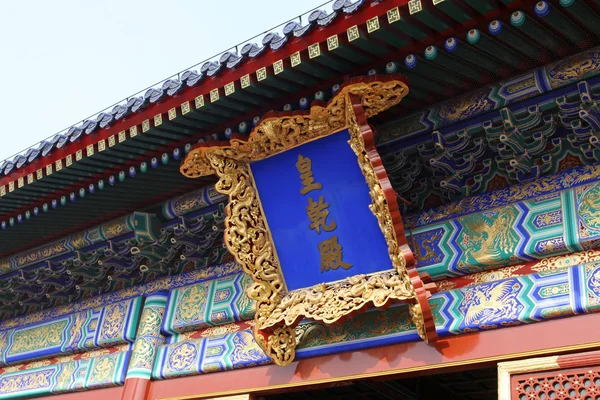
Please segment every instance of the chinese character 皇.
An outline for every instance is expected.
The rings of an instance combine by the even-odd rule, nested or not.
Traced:
[[[342,261],[342,249],[341,245],[339,245],[337,236],[332,236],[331,238],[323,241],[318,245],[320,253],[321,259],[321,272],[325,272],[331,270],[337,270],[340,266],[344,269],[348,269],[352,267],[352,265]]]
[[[309,229],[314,230],[320,235],[322,227],[324,231],[328,232],[336,229],[336,222],[332,220],[328,225],[327,220],[329,214],[329,210],[327,210],[329,204],[324,202],[323,196],[319,196],[317,203],[311,198],[308,199],[309,203],[306,208],[308,217],[310,222]]]
[[[297,169],[300,173],[300,176],[303,187],[299,192],[304,195],[308,193],[313,190],[317,190],[322,189],[322,185],[320,183],[316,183],[313,176],[311,159],[298,154],[298,160],[296,164]]]

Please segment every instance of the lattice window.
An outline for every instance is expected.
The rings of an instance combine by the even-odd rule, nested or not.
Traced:
[[[600,366],[568,369],[563,370],[516,375],[511,376],[512,398],[520,400],[543,399],[541,400],[557,399],[600,400]]]

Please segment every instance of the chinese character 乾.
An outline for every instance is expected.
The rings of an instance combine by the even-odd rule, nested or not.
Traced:
[[[318,246],[320,252],[321,260],[321,272],[325,272],[331,270],[337,270],[340,266],[344,269],[348,269],[352,267],[352,265],[342,261],[342,249],[341,245],[339,245],[337,236],[332,236],[332,237],[321,242]]]
[[[311,159],[298,154],[298,160],[296,164],[297,169],[300,173],[301,182],[303,187],[299,192],[304,195],[308,193],[313,190],[317,190],[322,189],[322,184],[315,182],[312,171],[312,166]]]
[[[308,199],[309,204],[306,208],[308,217],[310,222],[309,229],[314,230],[319,234],[321,233],[321,228],[325,231],[329,232],[336,229],[336,222],[332,220],[328,225],[327,220],[329,214],[329,210],[327,210],[329,204],[324,202],[323,196],[319,196],[317,203],[311,198]]]

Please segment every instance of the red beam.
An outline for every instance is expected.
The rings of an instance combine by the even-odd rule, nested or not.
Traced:
[[[595,352],[588,352],[580,354],[567,355],[559,356],[557,362],[560,368],[564,369],[581,367],[588,366],[595,366],[600,365],[600,350]]]
[[[126,379],[122,395],[122,400],[142,400],[146,399],[149,390],[150,382],[148,379],[134,378],[129,378],[131,379]]]

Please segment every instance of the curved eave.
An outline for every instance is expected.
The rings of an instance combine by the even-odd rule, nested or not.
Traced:
[[[379,2],[366,2],[352,12],[340,14],[329,25],[317,26],[302,36],[289,38],[280,48],[274,49],[272,44],[255,58],[243,60],[232,68],[226,68],[192,86],[183,87],[172,95],[162,94],[155,103],[149,101],[143,108],[88,134],[81,133],[77,140],[52,149],[46,156],[41,156],[0,178],[0,221],[7,225],[7,230],[0,230],[0,257],[130,211],[147,207],[167,197],[190,189],[200,183],[184,179],[177,170],[177,158],[199,140],[223,139],[226,128],[235,128],[243,122],[250,128],[252,119],[271,110],[280,110],[285,103],[296,105],[304,98],[305,108],[320,90],[326,99],[331,93],[331,88],[353,76],[362,75],[373,69],[382,72],[389,61],[399,61],[401,72],[409,77],[411,90],[402,105],[391,110],[379,120],[398,118],[432,104],[543,64],[558,57],[574,53],[593,44],[598,36],[591,37],[585,22],[598,17],[598,6],[593,2],[583,2],[592,12],[586,14],[579,29],[585,40],[574,43],[567,34],[561,34],[555,21],[537,17],[533,10],[536,1],[517,0],[494,3],[486,1],[444,1],[437,4],[402,0],[388,0]],[[522,10],[528,18],[558,41],[559,47],[551,52],[543,37],[530,37],[527,32],[517,32],[521,41],[509,43],[488,33],[488,23],[497,19],[508,25],[513,10]],[[452,36],[464,42],[468,30],[478,28],[492,44],[500,45],[501,52],[492,57],[482,48],[467,45],[466,53],[453,55],[454,64],[446,64],[444,42]],[[477,64],[470,56],[474,52],[487,57],[500,67],[492,72]],[[582,17],[570,8],[561,8],[553,4],[554,9],[573,23]],[[424,60],[425,49],[433,43],[441,53],[438,59]],[[403,59],[414,53],[420,62],[417,68],[404,68]],[[43,204],[59,203],[64,195],[67,205],[50,210],[41,218]],[[165,154],[170,160],[167,166],[152,169],[148,166],[155,157],[159,162]],[[125,182],[110,188],[107,183],[112,175],[118,180],[118,173],[125,174]],[[522,51],[524,46],[538,47],[540,57],[527,55]],[[105,194],[100,195],[97,186],[100,179],[105,183]],[[477,73],[466,73],[460,67],[469,67]],[[133,167],[137,177],[130,179],[129,173]],[[141,173],[142,163],[146,163],[147,173]],[[95,195],[89,193],[90,185],[95,185]],[[515,56],[514,65],[505,62]],[[31,216],[37,207],[39,216]],[[76,202],[69,201],[72,192]]]

